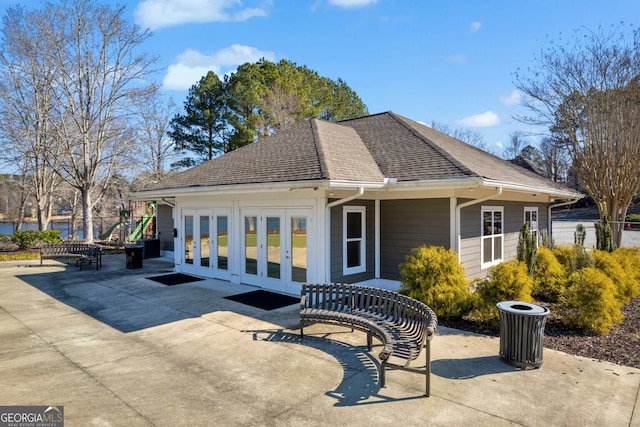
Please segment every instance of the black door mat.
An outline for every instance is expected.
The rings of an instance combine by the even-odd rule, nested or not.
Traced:
[[[199,281],[204,280],[204,279],[197,277],[192,276],[181,273],[175,273],[171,274],[151,277],[146,278],[152,280],[165,285],[170,286]]]
[[[295,297],[281,294],[264,290],[258,290],[229,296],[223,298],[264,310],[272,310],[288,306],[294,304],[299,303],[300,299]]]

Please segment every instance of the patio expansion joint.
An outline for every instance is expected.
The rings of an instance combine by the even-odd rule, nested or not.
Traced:
[[[88,377],[102,388],[121,402],[125,406],[137,414],[152,426],[157,426],[148,417],[129,404],[126,400],[122,399],[118,394],[94,375],[86,368],[77,363],[57,347],[54,343],[50,342],[11,313],[6,310],[5,308],[0,306],[0,309],[6,313],[34,336],[36,337],[49,348],[53,350],[71,365]]]

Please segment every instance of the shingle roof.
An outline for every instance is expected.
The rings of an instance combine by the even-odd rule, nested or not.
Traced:
[[[455,178],[479,178],[526,186],[566,192],[570,190],[536,174],[416,122],[391,112],[334,123],[314,119],[239,149],[153,184],[144,190],[155,190],[218,186],[234,184],[251,184],[317,180],[331,180],[373,183],[382,183],[387,178],[395,178],[398,182],[417,181],[430,181]]]

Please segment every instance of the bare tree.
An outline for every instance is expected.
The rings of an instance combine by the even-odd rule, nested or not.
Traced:
[[[636,29],[631,32],[612,30],[608,32],[603,30],[591,31],[585,29],[576,32],[571,43],[554,43],[537,57],[534,67],[526,72],[518,71],[516,75],[516,86],[523,93],[522,104],[532,112],[530,116],[521,118],[524,122],[545,126],[560,135],[572,160],[579,181],[597,204],[601,219],[611,221],[614,228],[615,243],[619,246],[621,242],[623,222],[632,199],[640,188],[640,106],[640,89],[638,85],[640,73],[640,35]]]
[[[165,104],[156,91],[141,105],[138,116],[137,125],[139,129],[138,140],[138,146],[141,150],[141,157],[146,160],[143,163],[152,180],[159,180],[165,177],[169,170],[169,165],[178,158],[175,151],[173,142],[169,137],[167,133],[169,131],[171,120],[175,113],[175,104],[171,101]]]
[[[124,7],[112,8],[91,0],[61,0],[59,5],[46,4],[45,9],[49,26],[48,39],[52,47],[47,58],[57,71],[55,83],[58,96],[54,105],[58,119],[53,121],[58,142],[67,154],[59,169],[61,176],[81,193],[84,238],[88,241],[93,241],[93,208],[97,200],[106,190],[114,173],[121,170],[129,148],[135,140],[135,133],[130,130],[131,120],[140,99],[156,88],[144,81],[155,59],[140,51],[140,46],[151,34],[124,20]]]
[[[566,147],[562,142],[553,137],[544,137],[540,144],[540,151],[541,164],[549,178],[556,182],[565,182],[567,178],[567,174],[571,163]]]
[[[0,143],[3,148],[0,152],[3,159],[30,177],[32,186],[29,192],[35,197],[38,225],[40,230],[45,230],[50,222],[53,192],[60,182],[60,177],[55,173],[60,156],[55,144],[53,144],[50,121],[53,108],[54,92],[54,81],[57,70],[47,59],[47,55],[51,48],[50,39],[44,35],[49,31],[43,14],[39,12],[27,13],[20,7],[10,7],[3,19],[2,36],[2,49],[0,53],[0,97],[3,101],[0,105]]]
[[[508,146],[504,149],[503,154],[503,158],[509,160],[513,159],[520,155],[522,150],[525,146],[526,142],[522,134],[522,133],[516,131],[510,134],[510,141]]]
[[[440,122],[432,121],[430,127],[437,131],[448,135],[482,150],[493,154],[484,140],[482,134],[469,128],[452,128],[445,124]]]

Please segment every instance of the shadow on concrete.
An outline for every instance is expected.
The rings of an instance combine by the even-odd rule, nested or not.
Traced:
[[[144,260],[143,269],[126,269],[124,256],[104,256],[103,261],[103,268],[99,270],[80,270],[74,265],[68,266],[58,265],[65,268],[52,272],[43,272],[36,268],[30,269],[33,273],[17,275],[21,280],[63,303],[88,315],[124,333],[137,331],[190,318],[194,318],[216,311],[233,309],[223,297],[229,295],[229,289],[219,289],[209,281],[189,283],[173,286],[166,286],[149,279],[149,277],[171,273],[173,269],[173,262],[158,260]],[[247,310],[243,315],[250,315],[256,312]]]
[[[343,368],[343,377],[341,382],[335,390],[327,391],[326,395],[337,400],[335,406],[347,406],[368,405],[387,402],[394,402],[424,398],[424,395],[406,398],[392,398],[380,394],[380,364],[373,356],[368,353],[366,346],[356,346],[328,338],[326,333],[321,336],[305,334],[304,339],[298,334],[285,332],[281,329],[276,330],[267,330],[245,331],[253,334],[253,339],[263,341],[294,344],[316,349],[324,352],[335,358]]]
[[[445,359],[433,360],[431,365],[432,373],[441,377],[452,379],[470,379],[486,375],[514,372],[518,369],[506,363],[498,356],[485,356],[463,359]]]

